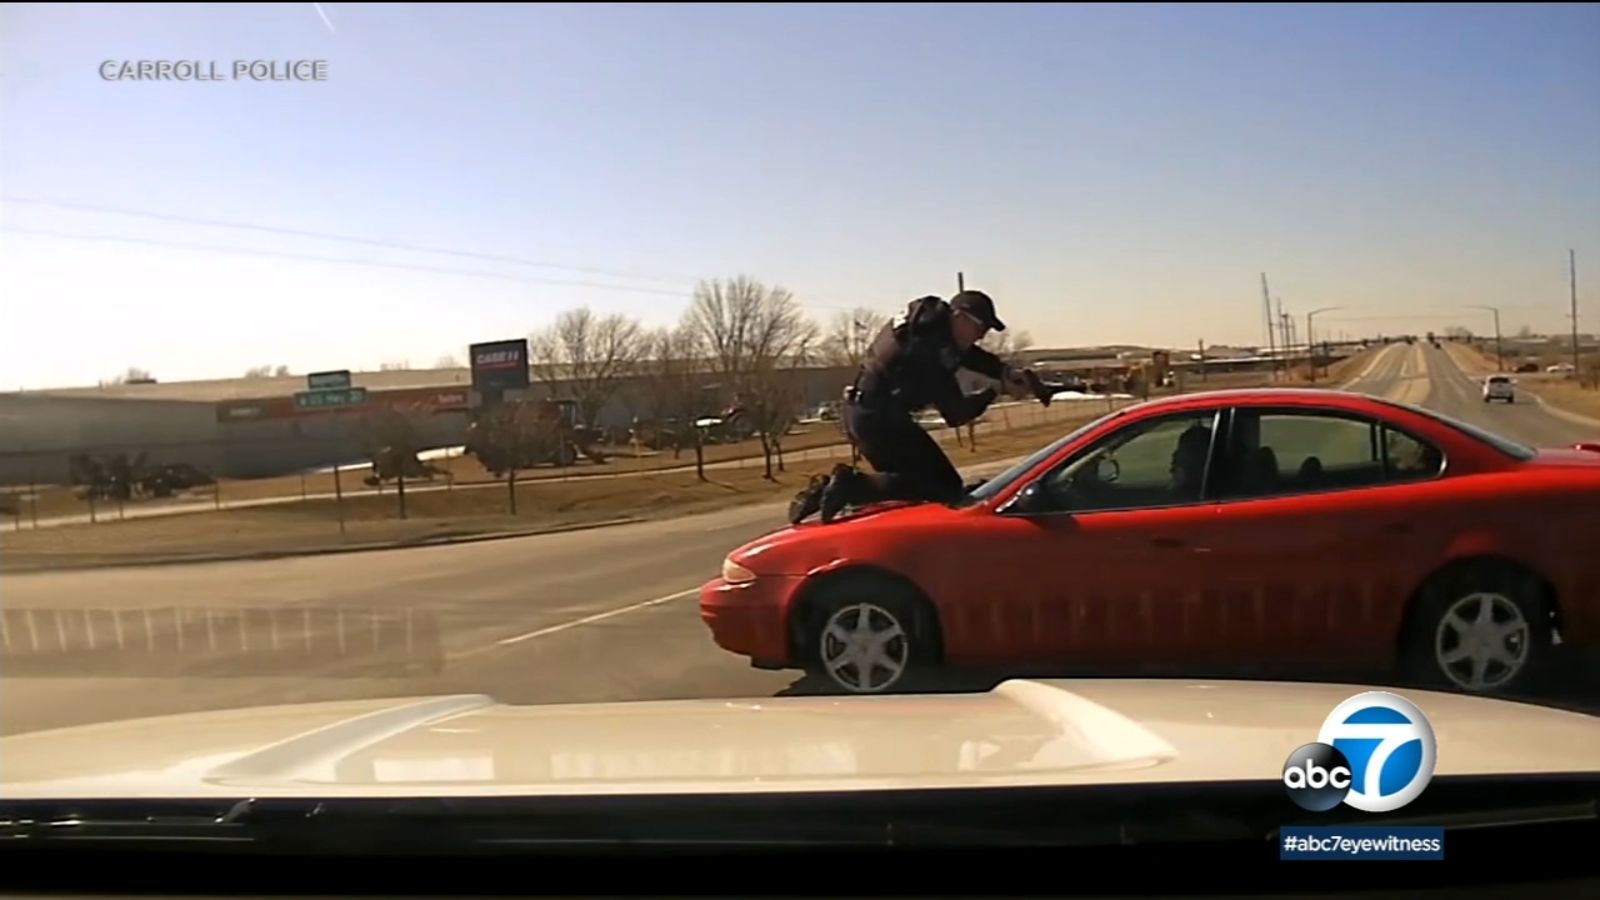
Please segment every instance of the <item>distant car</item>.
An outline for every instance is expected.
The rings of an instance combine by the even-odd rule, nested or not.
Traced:
[[[1526,362],[1517,366],[1515,371],[1518,373],[1536,373],[1540,370],[1538,364],[1533,362]]]
[[[1514,403],[1515,392],[1512,379],[1504,375],[1493,375],[1486,378],[1484,382],[1482,394],[1485,403],[1495,400],[1502,400],[1508,403]]]
[[[1489,694],[1514,689],[1537,677],[1558,627],[1563,645],[1600,643],[1600,555],[1592,552],[1600,518],[1600,443],[1538,451],[1420,407],[1337,391],[1261,389],[1180,395],[1128,407],[1088,423],[971,491],[960,504],[885,503],[849,513],[829,524],[810,522],[762,536],[727,555],[721,576],[701,587],[701,616],[718,645],[768,669],[802,668],[831,689],[860,694],[905,689],[934,669],[1164,662],[1170,664],[1323,662],[1401,666],[1419,679]]]

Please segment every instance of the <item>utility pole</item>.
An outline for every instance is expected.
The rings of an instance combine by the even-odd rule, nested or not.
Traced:
[[[964,291],[964,274],[958,271],[957,275],[958,283],[958,292]]]
[[[1261,273],[1263,295],[1265,322],[1267,333],[1267,343],[1272,370],[1275,378],[1278,372],[1278,366],[1277,343],[1274,336],[1275,330],[1271,299],[1269,293],[1266,273]]]
[[[1292,367],[1292,350],[1289,341],[1289,334],[1281,297],[1277,297],[1277,308],[1278,326],[1280,330],[1279,348],[1282,352],[1286,371]]]
[[[1581,380],[1582,374],[1580,363],[1576,284],[1575,263],[1575,251],[1569,248],[1569,262],[1571,301],[1571,331],[1574,372],[1574,378]]]
[[[1278,304],[1278,316],[1280,332],[1280,348],[1283,353],[1286,370],[1293,370],[1294,346],[1295,347],[1292,317],[1284,312],[1281,297],[1276,299]]]
[[[1200,379],[1203,384],[1206,380],[1205,349],[1205,345],[1203,339],[1198,341],[1199,359],[1199,369]]]

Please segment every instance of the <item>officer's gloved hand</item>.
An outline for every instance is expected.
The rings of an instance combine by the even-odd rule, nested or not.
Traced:
[[[1005,394],[1013,399],[1021,400],[1033,395],[1034,393],[1028,379],[1028,372],[1014,367],[1007,367],[1003,381]]]
[[[1029,391],[1043,406],[1049,406],[1054,395],[1062,390],[1064,386],[1060,384],[1044,381],[1030,369],[1023,371],[1023,376],[1028,386]]]

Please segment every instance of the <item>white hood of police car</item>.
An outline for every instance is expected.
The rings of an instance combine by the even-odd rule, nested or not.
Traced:
[[[1194,782],[1278,778],[1291,751],[1316,739],[1327,715],[1362,686],[1264,682],[1090,679],[1006,682],[985,693],[900,696],[758,698],[532,706],[505,705],[481,695],[342,701],[215,711],[40,731],[0,738],[0,799],[564,795],[777,792]],[[1600,768],[1600,718],[1532,705],[1456,694],[1395,690],[1427,715],[1438,745],[1435,776],[1586,772]]]

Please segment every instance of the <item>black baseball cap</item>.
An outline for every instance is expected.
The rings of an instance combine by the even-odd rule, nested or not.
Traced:
[[[1004,323],[997,317],[992,299],[984,292],[973,290],[963,290],[954,296],[950,302],[953,309],[964,311],[985,324],[994,331],[1001,332],[1006,330]]]

